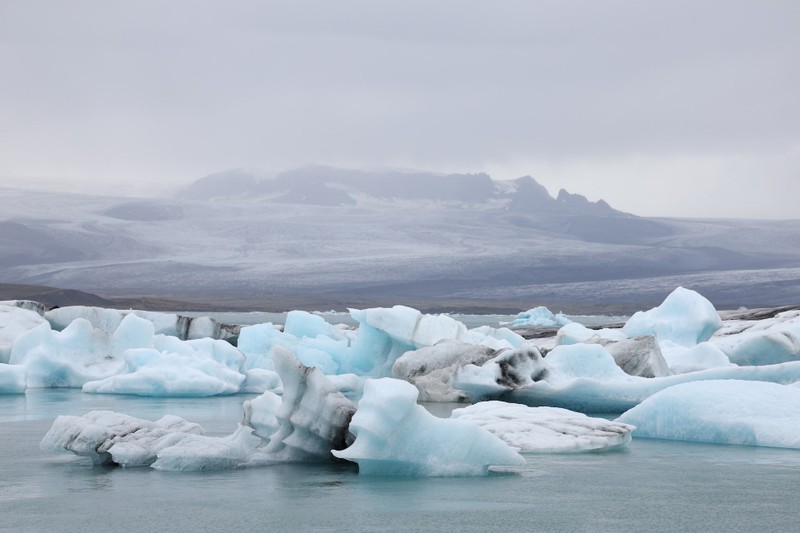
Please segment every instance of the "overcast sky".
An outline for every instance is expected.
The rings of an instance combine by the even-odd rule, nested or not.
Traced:
[[[531,174],[553,193],[562,187],[641,215],[799,218],[800,183],[800,1],[657,1],[433,1],[230,1],[0,0],[0,185],[33,178],[71,188],[93,186],[103,191],[158,192],[221,170],[244,167],[269,173],[313,163],[362,168],[410,168],[447,172],[488,172],[498,180]]]

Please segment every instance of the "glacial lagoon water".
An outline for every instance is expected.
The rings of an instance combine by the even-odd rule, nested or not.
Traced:
[[[198,399],[92,395],[73,390],[31,390],[25,395],[0,396],[0,531],[28,532],[279,531],[691,531],[795,531],[800,517],[800,451],[634,439],[625,449],[615,452],[560,455],[527,455],[527,465],[481,478],[425,479],[359,476],[355,467],[344,464],[318,465],[287,465],[229,471],[194,473],[160,472],[147,468],[94,467],[88,460],[71,455],[51,455],[37,446],[57,414],[81,415],[93,409],[107,409],[152,419],[171,413],[202,424],[209,434],[230,434],[241,416],[241,402],[253,395]],[[433,411],[441,414],[453,406],[437,405]]]

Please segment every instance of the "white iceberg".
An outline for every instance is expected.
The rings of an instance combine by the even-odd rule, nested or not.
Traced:
[[[466,343],[456,340],[445,339],[435,345],[406,352],[396,360],[392,368],[392,377],[405,380],[415,385],[420,392],[420,401],[464,401],[466,397],[465,392],[452,388],[452,380],[456,371],[461,367],[469,364],[480,366],[497,355],[497,351],[487,346]]]
[[[618,421],[636,426],[635,437],[650,438],[800,449],[800,388],[770,383],[751,381],[724,380],[687,383],[668,388],[652,396],[619,417]]]
[[[215,359],[199,354],[174,353],[155,349],[131,349],[124,352],[125,370],[100,380],[88,381],[83,385],[82,390],[89,393],[124,394],[144,396],[168,397],[172,396],[191,397],[200,397],[233,394],[238,393],[246,375],[229,368]]]
[[[567,345],[591,342],[598,343],[602,341],[620,341],[629,338],[621,329],[608,328],[596,329],[591,329],[577,322],[572,322],[561,327],[556,334],[556,345]]]
[[[475,424],[485,429],[519,451],[525,453],[559,453],[606,450],[623,446],[629,442],[634,426],[601,418],[594,418],[564,409],[549,407],[531,407],[499,401],[488,401],[453,410],[451,418],[462,420]]]
[[[114,352],[112,339],[109,335],[92,327],[91,323],[83,319],[77,319],[62,331],[53,331],[47,322],[22,334],[14,341],[10,359],[11,364],[24,365],[27,369],[27,387],[33,388],[52,387],[77,388],[89,381],[103,379],[121,372],[125,365],[120,352]]]
[[[546,307],[542,306],[537,307],[518,313],[515,319],[510,323],[503,324],[515,328],[559,327],[573,322],[562,313],[555,314]]]
[[[21,335],[26,332],[37,327],[46,322],[42,316],[31,310],[19,307],[13,302],[4,303],[0,301],[0,364],[9,362],[14,340]]]
[[[787,384],[800,380],[800,362],[750,367],[730,366],[662,377],[646,378],[626,374],[602,346],[594,344],[577,344],[557,347],[541,360],[503,360],[504,353],[481,367],[468,365],[460,369],[452,383],[454,387],[463,391],[474,401],[499,398],[531,406],[553,406],[586,413],[621,413],[633,407],[657,392],[681,383],[722,379],[735,379],[753,381],[764,381]],[[519,380],[511,381],[503,378],[503,369],[507,375],[512,373]]]
[[[357,437],[347,449],[332,452],[337,457],[358,463],[360,474],[379,475],[436,476],[457,476],[486,475],[491,466],[515,466],[524,464],[525,460],[504,442],[480,427],[465,421],[436,418],[416,403],[418,391],[412,384],[390,378],[367,380],[359,406],[350,425],[350,431]]]
[[[54,330],[60,331],[66,328],[74,321],[78,319],[88,320],[95,329],[99,329],[108,334],[113,333],[127,316],[134,315],[150,322],[153,326],[155,334],[173,336],[183,340],[190,340],[203,338],[226,339],[234,339],[238,334],[238,327],[224,325],[209,317],[191,317],[170,313],[136,310],[123,310],[84,306],[66,306],[53,309],[43,314]]]
[[[800,360],[800,310],[778,313],[775,317],[761,320],[749,321],[733,321],[721,330],[711,340],[716,346],[726,354],[731,362],[740,365],[756,365],[775,364],[784,362]]]
[[[265,452],[276,460],[283,462],[303,462],[326,461],[332,458],[331,451],[344,448],[353,440],[347,429],[356,409],[352,402],[340,393],[335,385],[318,369],[306,366],[296,359],[290,351],[280,348],[275,351],[274,362],[283,382],[284,390],[282,401],[274,414],[279,428],[270,435]],[[251,402],[249,417],[251,423],[255,420],[259,425],[259,432],[264,432],[267,425],[272,424],[268,413],[258,413],[259,409],[273,410],[275,401],[264,400],[255,404]]]
[[[463,391],[467,398],[476,401],[481,399],[495,397],[507,392],[532,386],[537,381],[545,377],[545,364],[540,351],[531,343],[527,342],[513,350],[507,350],[481,365],[469,364],[458,369],[452,381],[452,386],[456,389]]]
[[[679,286],[657,307],[647,311],[640,311],[634,314],[623,327],[622,332],[629,337],[649,334],[653,334],[661,341],[668,340],[684,346],[689,347],[708,340],[716,331],[722,327],[722,322],[714,306],[705,297],[694,291]]]
[[[392,368],[399,357],[418,349],[433,346],[444,340],[485,347],[489,349],[506,349],[518,346],[524,341],[522,337],[506,328],[481,327],[469,330],[461,323],[446,315],[428,315],[410,307],[397,306],[390,308],[350,309],[351,317],[361,324],[357,330],[340,329],[329,324],[317,315],[300,311],[289,312],[283,332],[271,324],[261,324],[242,328],[238,340],[238,347],[247,357],[245,369],[274,369],[273,356],[276,347],[288,348],[304,365],[317,367],[327,375],[352,374],[370,377],[385,377],[392,374]]]
[[[724,352],[714,343],[707,341],[688,348],[670,341],[664,341],[660,343],[661,352],[671,371],[676,374],[693,372],[715,368],[731,367],[735,366]]]
[[[199,435],[194,435],[182,439],[173,445],[158,450],[157,459],[151,465],[155,470],[178,471],[201,471],[222,470],[272,464],[274,461],[264,453],[262,439],[255,435],[251,427],[240,425],[232,434],[224,437],[215,437]]]
[[[93,411],[81,417],[64,415],[56,418],[51,427],[40,443],[40,447],[46,451],[69,451],[81,456],[90,457],[95,464],[105,464],[114,463],[126,466],[148,466],[156,460],[157,453],[163,448],[173,445],[190,435],[198,435],[203,433],[203,428],[197,424],[188,422],[178,417],[168,415],[154,422],[110,411]]]
[[[0,362],[0,394],[15,394],[24,393],[27,388],[27,370],[25,366],[21,365],[11,365]]]

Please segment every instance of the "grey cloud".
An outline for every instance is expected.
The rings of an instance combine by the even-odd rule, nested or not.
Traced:
[[[797,2],[636,2],[632,1],[582,2],[334,2],[312,1],[284,2],[43,2],[5,2],[0,9],[0,67],[5,74],[0,90],[1,175],[85,176],[99,180],[142,179],[186,181],[213,171],[245,165],[278,170],[314,162],[356,166],[400,166],[459,171],[478,171],[515,161],[578,168],[587,160],[608,169],[608,159],[631,159],[750,157],[780,171],[779,183],[798,177],[788,154],[800,143],[800,74],[796,56],[800,46],[800,14]],[[603,188],[612,191],[621,183],[606,171]],[[691,180],[674,177],[675,186],[691,187]],[[573,183],[590,180],[591,176],[572,176]]]

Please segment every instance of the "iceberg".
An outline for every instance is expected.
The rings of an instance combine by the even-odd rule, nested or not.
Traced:
[[[278,409],[280,408],[282,401],[281,397],[268,391],[252,399],[246,400],[243,404],[243,412],[244,410],[242,425],[253,428],[253,433],[263,439],[265,443],[268,443],[272,434],[278,430],[280,426],[277,416]]]
[[[599,340],[598,344],[602,345],[605,349],[614,359],[616,364],[626,373],[630,375],[650,378],[667,376],[673,374],[654,335],[641,335],[632,338],[615,341]],[[586,342],[594,343],[594,339]]]
[[[556,347],[543,358],[537,357],[534,352],[518,350],[505,352],[481,366],[467,365],[458,370],[451,386],[462,391],[472,401],[499,399],[531,406],[546,406],[559,407],[585,413],[621,413],[633,407],[654,393],[684,382],[724,379],[734,379],[789,384],[800,380],[800,362],[795,362],[749,367],[728,366],[681,374],[649,378],[626,374],[603,346],[596,344],[577,344]]]
[[[481,365],[469,364],[458,369],[452,381],[452,386],[465,392],[466,397],[474,401],[486,398],[495,397],[513,390],[529,387],[546,375],[545,364],[540,351],[531,343],[527,342],[515,350],[507,350]]]
[[[25,393],[27,386],[27,370],[25,366],[19,365],[11,365],[0,362],[0,394],[14,394]]]
[[[0,364],[9,363],[14,340],[24,333],[41,325],[46,322],[42,316],[31,310],[14,305],[17,302],[10,302],[6,303],[0,302]]]
[[[499,401],[487,401],[454,410],[450,418],[467,421],[482,427],[519,451],[525,453],[560,453],[608,450],[623,446],[629,442],[634,426],[601,418],[594,418],[564,409],[549,407],[531,407]]]
[[[483,345],[468,344],[457,340],[446,339],[432,346],[406,352],[396,360],[392,368],[392,377],[405,380],[415,385],[420,392],[420,401],[466,401],[466,396],[465,392],[452,388],[452,379],[457,369],[468,364],[480,366],[497,355],[497,350]]]
[[[224,365],[210,357],[181,353],[174,353],[152,349],[131,349],[124,352],[125,371],[100,380],[88,381],[83,385],[82,390],[88,393],[123,394],[165,397],[175,396],[188,397],[200,397],[238,393],[245,379],[245,375]]]
[[[625,340],[629,337],[620,329],[606,328],[595,330],[576,322],[572,322],[561,327],[556,334],[556,345],[567,345],[591,342],[598,343],[602,341],[612,342]]]
[[[56,418],[51,427],[40,443],[40,447],[47,452],[69,451],[81,456],[90,457],[95,464],[109,464],[113,463],[125,466],[148,466],[156,460],[157,454],[162,448],[174,445],[188,436],[202,434],[204,429],[197,424],[188,422],[178,417],[168,415],[154,422],[110,411],[92,411],[82,417],[63,415]]]
[[[191,340],[209,337],[210,338],[233,341],[238,337],[239,327],[223,324],[210,317],[192,317],[169,313],[135,310],[123,310],[84,306],[66,306],[53,309],[43,314],[54,330],[61,331],[66,328],[74,321],[80,318],[89,321],[95,329],[99,329],[108,334],[113,333],[127,316],[134,315],[150,322],[153,326],[155,334],[166,335],[176,337],[182,340]]]
[[[419,392],[414,386],[406,382],[390,378],[368,379],[359,406],[349,427],[356,439],[347,449],[333,451],[334,456],[358,463],[360,474],[373,475],[440,476],[460,476],[487,475],[491,466],[517,466],[525,463],[525,459],[501,440],[477,425],[461,420],[436,418],[416,403]]]
[[[156,470],[175,471],[205,471],[222,470],[271,464],[275,462],[263,452],[263,440],[255,435],[251,427],[241,425],[230,435],[223,437],[215,437],[200,435],[193,435],[180,439],[177,443],[159,450],[156,459],[150,466]]]
[[[111,337],[103,332],[92,327],[89,321],[82,319],[77,319],[62,331],[54,331],[46,322],[20,335],[14,342],[9,363],[23,365],[27,368],[27,387],[33,388],[50,387],[78,388],[88,381],[103,379],[121,372],[125,365],[120,353],[115,353]]]
[[[390,308],[350,309],[351,317],[361,324],[357,330],[341,329],[329,324],[315,314],[299,311],[289,312],[283,331],[271,324],[262,324],[241,328],[237,346],[247,357],[245,368],[249,370],[257,368],[273,370],[273,352],[279,346],[289,350],[304,364],[318,368],[327,375],[350,374],[371,377],[389,377],[396,360],[408,352],[433,346],[443,341],[455,341],[494,350],[512,348],[520,345],[525,339],[506,328],[481,327],[469,330],[461,323],[446,315],[428,315],[403,305]]]
[[[308,367],[299,361],[289,350],[278,348],[273,356],[277,371],[283,380],[284,391],[282,401],[274,414],[279,428],[270,435],[269,442],[264,451],[274,459],[283,462],[305,462],[326,461],[332,459],[331,451],[342,449],[353,442],[348,427],[356,409],[352,402],[339,392],[336,386],[317,368]],[[271,410],[276,402],[264,399],[260,403],[250,405],[249,420],[269,420],[267,424],[272,424],[268,414],[258,412],[260,407]],[[264,423],[260,421],[258,430],[264,431]]]
[[[185,471],[203,471],[238,468],[260,464],[270,464],[271,460],[263,454],[263,440],[253,434],[253,428],[240,425],[233,434],[223,437],[206,436],[201,426],[169,414],[154,422],[111,411],[93,411],[81,416],[58,416],[39,445],[43,450],[53,452],[68,451],[80,456],[88,457],[96,464],[114,464],[126,467],[151,467],[158,470]]]
[[[619,417],[618,421],[636,426],[635,437],[705,442],[715,443],[800,449],[800,388],[764,382],[724,380],[687,383],[674,386],[655,394]]]
[[[562,313],[554,314],[546,307],[542,306],[538,306],[529,310],[517,314],[516,318],[512,322],[502,325],[508,325],[512,328],[560,327],[573,322]]]
[[[664,299],[661,305],[648,311],[640,311],[634,314],[623,327],[622,332],[629,337],[650,334],[655,335],[659,341],[669,340],[683,346],[690,347],[710,339],[714,332],[722,327],[722,322],[713,304],[697,292],[682,287],[678,287]]]
[[[800,360],[800,309],[781,313],[772,318],[752,321],[733,321],[722,330],[711,341],[726,354],[732,363],[740,365],[756,365],[775,364],[784,362]]]
[[[710,341],[700,343],[692,347],[688,348],[674,343],[670,341],[663,341],[660,344],[662,354],[671,371],[676,374],[694,372],[713,368],[730,367],[735,366],[724,352],[719,348],[717,344]]]

